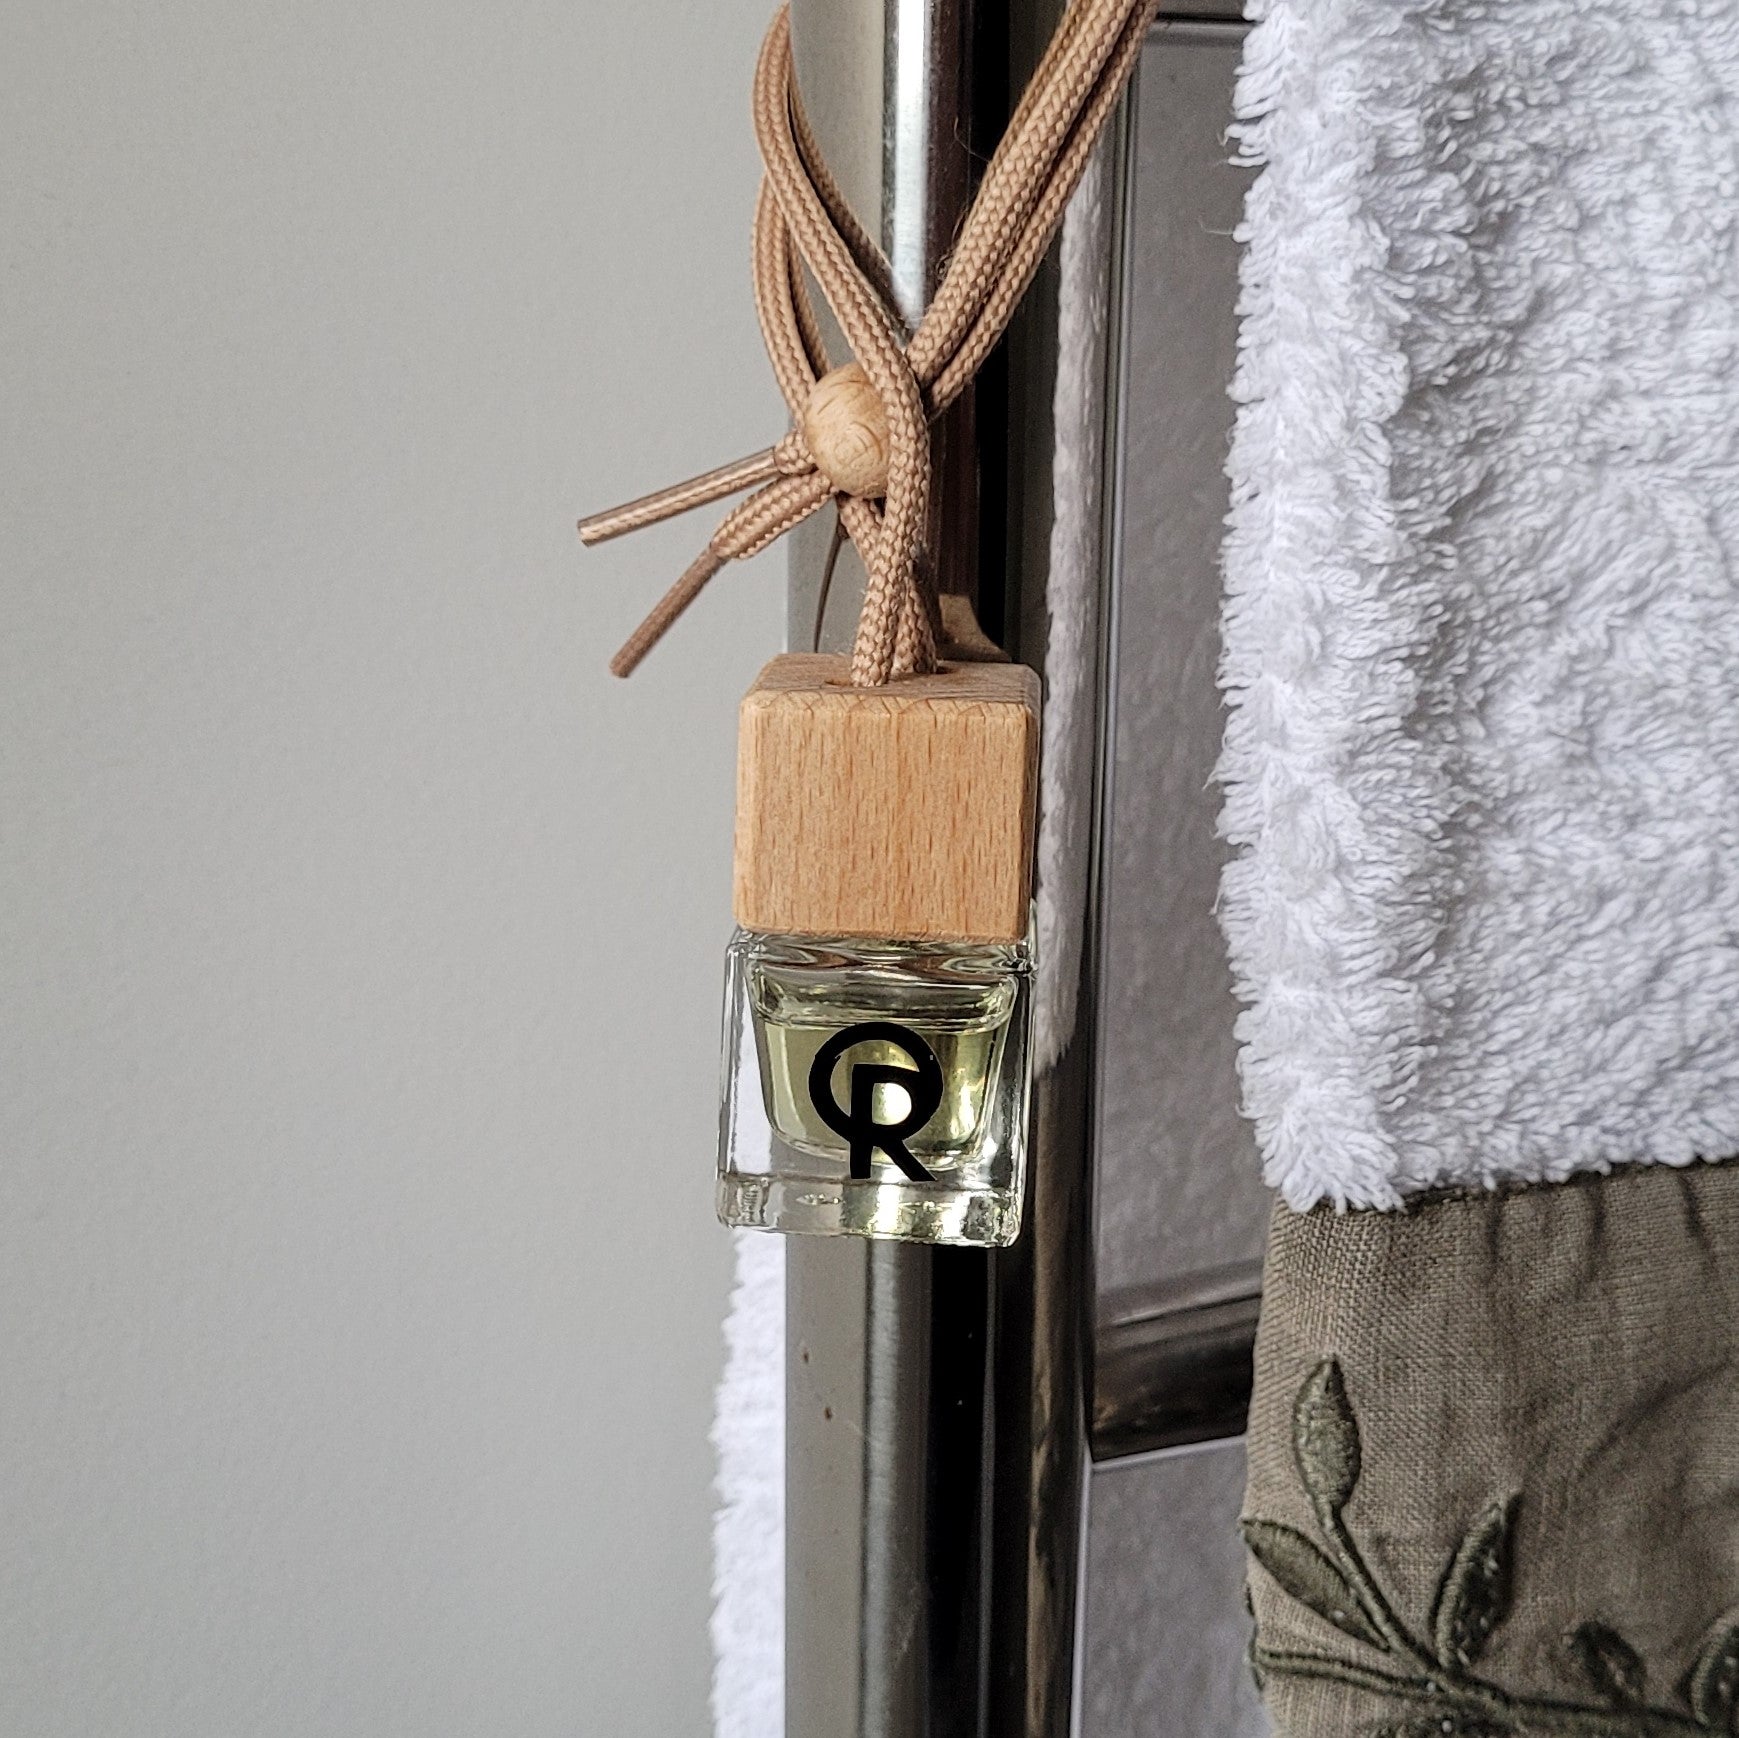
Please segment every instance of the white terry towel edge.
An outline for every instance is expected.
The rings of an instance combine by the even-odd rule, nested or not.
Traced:
[[[1631,1162],[1718,1160],[1739,1151],[1739,718],[1729,698],[1739,665],[1739,258],[1732,191],[1739,173],[1739,18],[1688,0],[1662,0],[1643,31],[1631,0],[1541,0],[1495,9],[1481,0],[1257,0],[1237,97],[1243,153],[1263,168],[1247,203],[1225,621],[1224,832],[1242,851],[1224,878],[1222,913],[1242,1000],[1240,1074],[1269,1177],[1290,1204],[1388,1208],[1429,1187],[1545,1181]]]

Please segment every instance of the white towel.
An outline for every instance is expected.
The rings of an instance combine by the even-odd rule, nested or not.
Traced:
[[[737,1270],[725,1330],[726,1356],[712,1435],[717,1461],[712,1638],[715,1660],[712,1699],[715,1738],[779,1738],[784,1731],[784,1623],[785,1247],[781,1236],[740,1229],[733,1234]]]
[[[1291,1202],[1386,1207],[1427,1186],[1551,1178],[1628,1161],[1681,1163],[1739,1152],[1739,612],[1734,570],[1739,544],[1739,7],[1704,0],[1258,0],[1238,95],[1241,148],[1264,167],[1248,203],[1224,664],[1229,703],[1224,830],[1243,852],[1227,873],[1222,910],[1242,996],[1243,1086],[1273,1181]]]

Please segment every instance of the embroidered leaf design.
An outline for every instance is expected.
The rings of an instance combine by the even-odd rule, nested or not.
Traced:
[[[1518,1499],[1514,1496],[1489,1506],[1472,1524],[1448,1565],[1438,1595],[1432,1625],[1436,1654],[1441,1661],[1468,1667],[1481,1655],[1489,1638],[1511,1608],[1513,1521]]]
[[[1600,1702],[1536,1698],[1477,1675],[1473,1666],[1512,1606],[1517,1494],[1492,1504],[1470,1525],[1439,1581],[1427,1638],[1414,1634],[1364,1560],[1342,1512],[1362,1472],[1360,1437],[1337,1359],[1328,1358],[1314,1368],[1297,1393],[1293,1414],[1294,1458],[1332,1557],[1303,1533],[1279,1523],[1253,1519],[1241,1523],[1251,1554],[1282,1591],[1339,1630],[1390,1656],[1382,1665],[1273,1648],[1251,1633],[1251,1665],[1260,1688],[1263,1679],[1329,1680],[1421,1709],[1395,1723],[1365,1729],[1366,1738],[1657,1738],[1701,1732],[1707,1738],[1739,1738],[1739,1612],[1731,1611],[1714,1626],[1677,1689],[1693,1716],[1646,1702],[1647,1667],[1635,1649],[1606,1622],[1584,1621],[1563,1640],[1569,1661]]]
[[[1295,1458],[1304,1487],[1323,1511],[1336,1516],[1355,1490],[1361,1471],[1361,1447],[1357,1424],[1350,1406],[1338,1360],[1331,1357],[1318,1365],[1300,1388],[1294,1407],[1293,1434]]]
[[[1646,1666],[1634,1648],[1606,1624],[1591,1621],[1582,1623],[1567,1639],[1567,1646],[1573,1661],[1590,1687],[1613,1704],[1624,1707],[1638,1707],[1643,1704],[1646,1686]]]
[[[1284,1591],[1347,1635],[1381,1649],[1387,1646],[1360,1607],[1349,1584],[1338,1568],[1306,1536],[1282,1524],[1260,1520],[1246,1520],[1241,1527],[1252,1555]]]
[[[1739,1624],[1730,1624],[1716,1629],[1706,1642],[1692,1669],[1687,1688],[1687,1695],[1694,1717],[1700,1725],[1724,1734],[1734,1731],[1736,1711],[1739,1707]]]

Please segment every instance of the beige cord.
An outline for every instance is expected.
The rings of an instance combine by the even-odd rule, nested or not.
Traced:
[[[769,357],[796,426],[774,448],[579,523],[581,538],[593,544],[758,484],[724,519],[701,554],[611,662],[613,672],[626,677],[725,562],[757,553],[832,499],[869,575],[851,665],[852,683],[867,687],[935,668],[936,604],[921,558],[931,474],[929,425],[962,393],[999,340],[1036,270],[1137,58],[1158,0],[1072,0],[993,156],[959,233],[936,294],[908,343],[893,307],[887,261],[847,207],[820,154],[799,100],[791,60],[788,10],[781,7],[762,46],[754,83],[754,123],[766,170],[754,225],[753,278],[757,310]],[[805,269],[825,296],[855,360],[832,369],[805,284]]]

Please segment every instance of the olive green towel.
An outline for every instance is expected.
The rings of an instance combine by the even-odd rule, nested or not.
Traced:
[[[1251,1419],[1246,1517],[1257,1673],[1285,1738],[1343,1738],[1352,1734],[1641,1734],[1739,1731],[1739,1166],[1675,1169],[1646,1168],[1505,1192],[1424,1196],[1400,1213],[1277,1210],[1271,1235]]]

